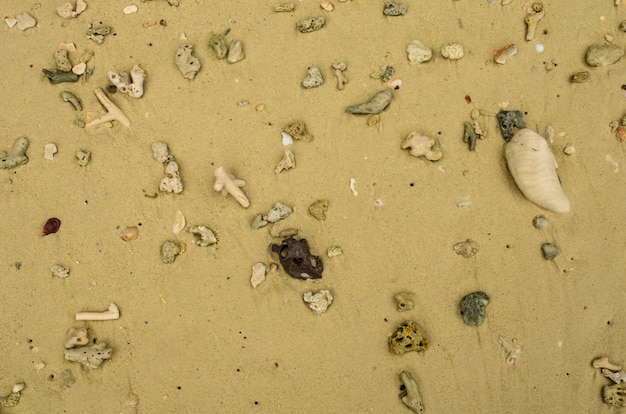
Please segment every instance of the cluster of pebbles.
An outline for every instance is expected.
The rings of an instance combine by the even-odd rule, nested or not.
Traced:
[[[295,206],[277,201],[266,211],[256,214],[250,222],[253,229],[267,228],[272,241],[271,248],[275,262],[252,264],[251,286],[258,288],[266,279],[267,275],[281,267],[286,274],[305,283],[322,278],[324,267],[322,259],[313,253],[306,238],[301,237],[297,228],[282,225],[290,217],[297,216]],[[56,69],[43,71],[52,84],[77,81],[82,76],[85,81],[94,69],[87,66],[95,53],[86,50],[79,59],[70,59],[76,50],[73,44],[62,44],[54,54]],[[65,355],[66,360],[79,362],[92,370],[111,357],[112,351],[105,343],[97,342],[88,347],[87,329],[72,328],[68,333]],[[412,319],[405,319],[388,338],[389,353],[400,356],[408,352],[425,352],[428,348],[428,341],[422,327]],[[296,167],[295,154],[290,148],[294,141],[311,142],[313,137],[302,120],[289,123],[282,128],[283,156],[274,168],[275,174],[288,173]],[[160,192],[178,194],[184,190],[178,164],[165,142],[152,143],[153,157],[164,165],[164,175],[159,184]],[[397,83],[364,95],[362,100],[345,108],[346,114],[380,116],[392,102]],[[459,314],[466,326],[479,327],[484,324],[491,299],[487,293],[479,290],[463,296],[459,304]],[[412,131],[399,146],[411,155],[432,162],[440,160],[443,156],[441,143],[424,132]],[[107,74],[116,91],[133,98],[143,97],[146,72],[136,63],[129,72],[111,70]],[[243,42],[238,39],[227,40],[230,28],[222,32],[210,33],[207,43],[215,58],[233,64],[245,59]],[[214,190],[234,199],[245,209],[251,205],[243,189],[247,183],[222,166],[215,169]],[[616,64],[625,54],[622,48],[608,40],[588,47],[585,54],[585,62],[591,69]],[[601,368],[603,375],[615,382],[614,386],[605,386],[603,392],[605,402],[623,407],[626,376],[619,366],[601,366],[594,360],[594,367]],[[184,43],[175,51],[174,62],[185,79],[193,80],[202,67],[191,43]],[[418,414],[425,410],[414,376],[404,369],[399,376],[402,386],[399,397],[406,406]],[[330,289],[304,290],[301,300],[316,314],[324,314],[335,299]],[[0,168],[13,168],[27,162],[28,139],[19,137],[11,149],[0,154]],[[531,3],[525,9],[526,41],[533,40],[546,11],[541,3]],[[434,51],[419,40],[413,40],[406,47],[407,60],[412,64],[421,65],[433,61]],[[479,122],[481,113],[477,110],[471,114],[472,121],[463,124],[463,140],[472,152],[476,149],[476,140],[484,138],[485,134]],[[116,121],[126,127],[130,122],[100,88],[95,93],[108,114],[90,124]],[[514,128],[525,128],[519,111],[506,111],[497,114],[503,136],[509,142],[514,136]],[[162,263],[171,264],[186,250],[186,244],[177,237],[163,241],[160,248]],[[188,228],[196,246],[207,247],[218,243],[217,235],[207,225],[196,225]],[[304,18],[295,22],[295,29],[305,35],[321,30],[327,25],[327,18],[321,15]],[[320,87],[326,81],[321,66],[308,66],[301,85],[305,90]],[[460,43],[448,42],[439,47],[440,58],[457,62],[466,55],[465,48]],[[66,20],[76,18],[88,8],[85,0],[78,0],[75,5],[65,3],[57,8],[57,14]],[[325,65],[335,74],[337,90],[344,90],[348,84],[346,61],[339,61]],[[453,245],[454,253],[466,259],[474,257],[480,250],[475,240],[467,239]],[[317,199],[308,206],[308,215],[321,222],[326,219],[330,203],[328,199]],[[114,29],[103,24],[89,24],[87,38],[101,45]],[[407,290],[394,295],[398,312],[409,312],[415,308],[415,295]],[[405,16],[410,8],[404,3],[385,1],[382,12],[387,17]],[[26,13],[6,20],[8,26],[24,30],[35,26],[34,18]],[[508,44],[494,52],[494,62],[501,65],[518,52],[515,44]],[[519,355],[521,348],[514,339],[511,343],[500,337],[499,342],[507,352],[507,362],[512,363]],[[559,255],[559,248],[550,241],[541,245],[542,256],[549,261]],[[79,112],[83,110],[81,101],[70,91],[62,91],[61,98]],[[132,226],[122,230],[119,237],[126,242],[139,238],[139,228]],[[392,65],[384,65],[382,73],[376,77],[383,82],[391,82],[396,71]],[[585,83],[590,78],[590,71],[580,71],[569,76],[572,83]],[[172,232],[177,236],[186,226],[185,218],[179,210]],[[58,264],[51,268],[52,274],[60,278],[69,278],[70,270]],[[619,140],[624,142],[626,122],[626,116],[613,128]],[[90,151],[80,150],[75,154],[81,166],[88,165]],[[287,3],[274,6],[274,12],[293,12],[295,4]],[[329,258],[341,256],[344,251],[338,246],[329,246],[326,251]],[[533,222],[535,228],[544,229],[548,224],[544,216],[537,216]],[[19,401],[20,388],[17,384],[6,401]],[[57,150],[56,145],[47,148],[46,158],[52,159]],[[324,2],[321,6],[326,12],[334,10],[331,2]],[[574,154],[573,146],[563,152]],[[178,5],[177,0],[168,0],[171,5]],[[626,31],[625,23],[619,29]]]

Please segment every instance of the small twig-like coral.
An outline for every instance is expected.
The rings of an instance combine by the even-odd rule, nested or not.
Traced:
[[[75,320],[90,320],[94,321],[99,320],[115,320],[119,319],[120,315],[118,307],[113,303],[111,303],[107,311],[101,312],[82,312],[76,313]]]
[[[223,167],[219,167],[215,170],[214,174],[216,178],[214,185],[214,190],[224,193],[225,192],[231,195],[245,208],[249,207],[250,203],[246,196],[240,188],[246,185],[245,181],[234,177],[233,175],[228,173]]]
[[[130,121],[128,117],[109,99],[101,88],[96,88],[94,92],[100,102],[105,108],[108,113],[99,118],[91,121],[84,126],[88,127],[112,121],[118,121],[122,125],[126,127],[130,127]]]

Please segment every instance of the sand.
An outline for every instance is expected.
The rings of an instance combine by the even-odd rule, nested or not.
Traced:
[[[0,395],[7,395],[15,382],[26,383],[19,406],[2,412],[197,413],[314,413],[410,412],[399,399],[401,370],[408,370],[416,379],[428,413],[610,412],[600,393],[609,382],[590,363],[604,354],[617,364],[625,364],[626,321],[623,313],[626,230],[624,148],[607,125],[624,114],[624,60],[604,68],[588,68],[583,61],[586,48],[609,34],[623,47],[626,36],[617,29],[626,9],[611,1],[545,2],[546,14],[533,41],[525,41],[523,1],[412,1],[406,17],[383,17],[383,1],[335,1],[335,11],[322,12],[319,1],[300,1],[294,13],[273,13],[274,2],[183,0],[177,8],[162,0],[136,2],[139,12],[125,16],[121,9],[131,2],[89,2],[89,8],[65,28],[53,1],[31,11],[31,2],[4,0],[1,9],[5,17],[27,12],[39,21],[36,27],[23,32],[2,24],[1,148],[8,149],[20,135],[30,139],[29,163],[0,173],[2,242],[0,248],[2,262]],[[527,126],[543,134],[549,125],[557,132],[552,147],[572,212],[553,214],[524,199],[508,172],[495,114],[506,105],[524,112]],[[322,279],[302,281],[274,271],[256,290],[249,285],[252,264],[277,262],[268,245],[279,242],[267,229],[251,229],[253,215],[267,212],[277,200],[297,209],[282,225],[297,228],[326,266]],[[144,97],[136,100],[119,93],[110,95],[132,121],[129,129],[118,125],[82,129],[75,120],[89,121],[105,113],[92,91],[108,86],[107,70],[129,71],[136,62],[147,72]],[[403,83],[377,127],[368,127],[367,117],[345,114],[345,107],[368,99],[386,86],[369,75],[385,63],[394,66]],[[60,42],[76,42],[74,61],[90,48],[96,72],[84,83],[51,85],[41,69],[54,69],[53,54]],[[66,332],[70,327],[89,327],[90,337],[113,347],[113,357],[92,371],[62,358]],[[151,142],[164,141],[178,160],[185,188],[182,194],[156,194],[164,166],[152,158]],[[391,355],[386,339],[408,318],[422,326],[430,344],[426,352]],[[298,167],[276,176],[273,169],[283,155],[281,126],[296,119],[306,122],[315,140],[292,145]],[[221,165],[247,182],[248,210],[213,190],[213,170]],[[444,155],[436,164],[412,157],[399,146],[412,130],[439,139]],[[243,40],[246,58],[233,65],[217,60],[207,45],[209,36],[231,28],[227,38]],[[459,300],[473,291],[485,291],[491,298],[484,325],[467,327],[459,312]],[[171,229],[178,209],[191,225],[205,225],[216,231],[218,245],[198,248],[186,230],[175,236]],[[174,52],[184,42],[194,43],[203,67],[193,81],[184,79],[174,64]],[[463,125],[475,108],[489,115],[480,118],[488,134],[471,153],[462,141]],[[315,315],[301,300],[305,290],[330,289],[336,299],[325,314]],[[404,48],[416,38],[435,50],[433,60],[418,67],[409,63]],[[113,301],[122,314],[118,321],[76,322],[75,312],[105,310]],[[158,254],[162,242],[176,238],[187,247],[173,264],[165,265]],[[324,14],[328,24],[318,32],[303,34],[294,29],[297,19]],[[99,46],[84,36],[90,22],[112,25],[114,32]],[[320,88],[305,90],[299,85],[311,64],[319,66],[327,80]],[[445,61],[437,50],[448,42],[462,42],[466,56],[458,61]],[[523,350],[514,364],[508,364],[498,338],[517,339]],[[407,290],[415,294],[416,308],[402,314],[395,309],[394,294]],[[520,51],[503,66],[493,62],[492,50],[514,42]],[[338,92],[330,64],[347,61],[349,84]],[[470,238],[481,250],[468,259],[454,254],[453,244]],[[307,206],[319,199],[330,200],[326,221],[310,217]],[[42,238],[41,227],[50,216],[62,219],[60,232]],[[542,258],[540,246],[547,241],[560,246],[561,254],[551,262]],[[81,99],[85,110],[77,112],[59,96],[68,89]],[[126,226],[139,226],[140,238],[125,243],[118,235]],[[58,262],[71,269],[68,279],[52,277],[50,267]],[[73,154],[81,148],[93,154],[88,167],[79,166]],[[585,84],[570,84],[569,75],[587,69],[591,76]],[[53,141],[60,149],[52,161],[43,159],[43,147]],[[546,230],[533,228],[532,219],[544,214],[551,222]],[[340,246],[345,254],[331,259],[324,255],[330,246]],[[575,145],[576,153],[568,157],[561,151],[567,142]],[[167,25],[143,26],[148,19]],[[348,188],[353,177],[358,196]]]

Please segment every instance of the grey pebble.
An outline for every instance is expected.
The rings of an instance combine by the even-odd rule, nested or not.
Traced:
[[[245,57],[243,46],[243,44],[240,40],[234,39],[236,40],[232,40],[228,49],[227,62],[232,64],[240,61],[244,59]]]
[[[72,69],[72,65],[68,58],[68,54],[66,49],[58,49],[54,54],[55,61],[56,65],[58,71],[65,72],[70,72]]]
[[[548,227],[549,223],[548,219],[544,216],[540,215],[533,217],[533,226],[538,229],[543,229]]]
[[[181,253],[180,245],[175,241],[171,240],[167,240],[162,244],[161,249],[161,257],[164,263],[169,264],[173,263],[178,255]]]
[[[76,96],[72,93],[68,91],[63,91],[61,94],[62,99],[66,102],[68,102],[73,106],[76,111],[82,111],[83,108],[81,103]]]
[[[209,45],[214,51],[218,59],[222,59],[226,57],[228,52],[228,46],[224,36],[229,33],[230,29],[227,29],[224,33],[212,34],[209,40]]]
[[[541,247],[542,252],[544,259],[549,260],[551,260],[555,258],[560,253],[560,249],[555,245],[552,243],[543,243]]]
[[[11,169],[24,164],[28,162],[28,158],[26,152],[29,146],[29,142],[28,139],[22,136],[16,140],[11,148],[8,152],[0,151],[0,169]]]
[[[72,72],[65,72],[51,71],[46,69],[42,69],[43,73],[47,76],[51,83],[56,84],[66,82],[75,82],[79,79],[79,75]]]
[[[303,81],[302,80],[302,85],[305,89],[309,89],[317,87],[324,83],[324,79],[318,66],[312,66],[307,69],[307,74]]]
[[[185,43],[179,47],[176,53],[175,59],[175,63],[182,75],[187,79],[194,79],[196,75],[202,67],[200,60],[196,57],[192,55],[194,47],[194,44]]]
[[[408,5],[401,3],[396,3],[390,0],[385,2],[383,12],[384,15],[389,16],[396,16],[405,15],[408,9]]]
[[[325,24],[325,18],[322,16],[315,16],[317,17],[312,17],[300,20],[296,24],[296,28],[302,33],[309,33],[321,29]]]
[[[375,94],[370,101],[360,104],[346,107],[346,112],[353,114],[378,114],[382,112],[390,103],[393,97],[393,93],[390,89],[386,89]]]
[[[277,12],[290,12],[294,10],[295,8],[295,4],[291,3],[282,3],[284,4],[279,4],[274,6],[274,11]]]
[[[394,67],[390,66],[386,66],[385,70],[381,77],[381,81],[384,82],[385,82],[389,81],[392,77],[394,75],[395,71]]]
[[[588,47],[585,56],[585,60],[588,65],[594,67],[602,67],[611,65],[619,61],[624,54],[624,50],[620,47],[614,44],[604,43],[606,44],[594,44]]]
[[[264,218],[263,219],[267,222],[274,223],[287,217],[293,212],[293,208],[287,205],[285,205],[277,201]]]
[[[481,326],[486,318],[486,307],[490,302],[490,298],[485,292],[477,291],[464,297],[460,303],[461,311],[465,324],[469,326]]]

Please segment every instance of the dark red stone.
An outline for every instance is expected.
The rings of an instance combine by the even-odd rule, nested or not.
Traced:
[[[60,219],[56,218],[51,218],[49,219],[48,219],[44,226],[42,230],[42,235],[44,236],[55,233],[59,230],[61,223]]]

